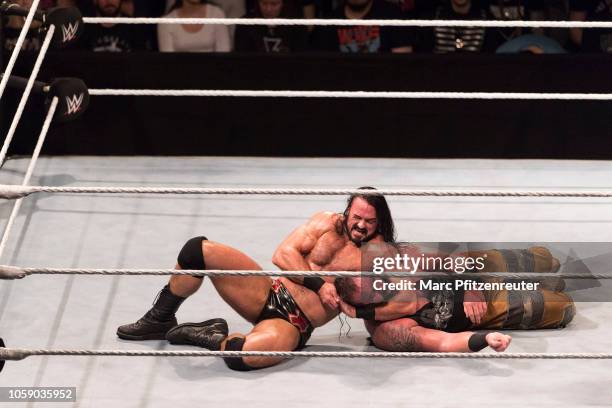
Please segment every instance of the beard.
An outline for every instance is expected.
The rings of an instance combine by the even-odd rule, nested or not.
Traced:
[[[349,1],[345,1],[345,5],[354,12],[361,12],[363,11],[370,5],[371,1],[367,1],[362,4],[361,3],[357,4],[354,4]]]
[[[367,235],[367,231],[366,229],[362,229],[358,227],[355,225],[349,230],[348,224],[347,223],[345,219],[344,224],[344,228],[350,240],[359,247],[364,243],[369,241],[370,240],[376,235],[376,231],[369,235]],[[364,237],[360,239],[353,238],[352,234],[353,230],[361,233]]]
[[[98,5],[97,8],[96,6],[99,15],[106,17],[116,17],[119,15],[120,11],[120,6],[116,7],[111,5],[103,8]]]

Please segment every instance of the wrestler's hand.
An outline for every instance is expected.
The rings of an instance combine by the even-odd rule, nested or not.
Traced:
[[[469,290],[465,292],[463,304],[465,315],[469,318],[472,323],[476,325],[480,324],[483,318],[487,311],[487,304],[483,292],[474,290]]]
[[[326,282],[326,283],[322,285],[318,292],[318,294],[324,306],[333,309],[338,309],[340,298],[333,283]]]
[[[347,316],[352,318],[356,318],[356,308],[340,299],[339,304],[340,309],[342,313],[343,313]]]
[[[502,352],[506,350],[510,344],[512,339],[511,336],[507,335],[497,332],[493,332],[487,334],[485,339],[490,347],[497,352]]]

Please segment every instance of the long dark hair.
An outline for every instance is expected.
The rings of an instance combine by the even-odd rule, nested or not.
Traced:
[[[344,215],[345,223],[352,204],[356,197],[364,200],[369,204],[375,208],[376,212],[378,226],[377,231],[383,238],[385,242],[395,242],[396,237],[395,234],[395,228],[391,213],[387,202],[385,198],[382,194],[361,194],[357,193],[349,196],[347,200],[347,206],[343,214]],[[369,186],[358,187],[358,190],[376,190],[376,188]]]

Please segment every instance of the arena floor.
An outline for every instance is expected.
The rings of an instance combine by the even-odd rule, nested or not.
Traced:
[[[299,359],[266,370],[244,373],[229,371],[221,360],[212,358],[90,357],[30,357],[22,361],[8,362],[0,377],[0,386],[77,386],[77,407],[204,407],[208,406],[291,407],[332,406],[339,407],[422,406],[555,407],[612,406],[611,360],[473,360]],[[85,195],[39,194],[26,198],[1,262],[22,266],[138,268],[171,268],[184,241],[198,234],[242,249],[267,269],[273,268],[270,258],[276,246],[292,229],[320,210],[342,211],[344,197],[258,196]],[[612,185],[612,162],[564,161],[325,159],[110,157],[52,157],[39,159],[32,185],[259,187],[344,188],[371,185],[381,188],[507,189],[536,190],[610,189]],[[31,276],[19,281],[0,282],[0,334],[11,348],[58,348],[180,350],[187,346],[171,346],[162,341],[126,342],[115,337],[116,326],[137,319],[148,309],[167,277],[102,277]],[[401,241],[572,242],[612,242],[612,199],[581,199],[405,198],[389,197]],[[508,352],[610,352],[612,304],[603,302],[579,303],[577,316],[568,328],[559,331],[513,332],[514,340]],[[179,310],[179,321],[199,321],[214,317],[226,317],[232,331],[246,331],[250,326],[221,301],[208,283]],[[315,331],[308,350],[371,350],[362,322],[352,319],[350,336],[339,337],[339,320]],[[0,183],[21,183],[27,159],[9,160],[0,172]],[[18,406],[67,407],[67,403],[25,403]],[[1,201],[0,212],[5,221],[13,202]]]

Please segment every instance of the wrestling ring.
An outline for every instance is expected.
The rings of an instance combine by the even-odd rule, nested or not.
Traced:
[[[51,23],[30,78],[22,82],[24,91],[0,154],[1,217],[6,220],[0,247],[1,267],[0,323],[7,346],[0,348],[0,360],[7,360],[1,385],[76,385],[79,397],[74,406],[192,406],[231,397],[233,402],[260,406],[291,400],[296,405],[312,405],[321,396],[340,406],[397,403],[397,390],[413,387],[409,402],[447,407],[449,401],[435,395],[441,387],[457,402],[511,406],[537,401],[542,407],[604,405],[611,400],[608,361],[582,361],[612,359],[606,322],[612,308],[606,301],[578,303],[576,319],[566,329],[514,332],[515,341],[506,353],[417,353],[381,352],[368,344],[366,331],[356,319],[350,336],[338,336],[339,324],[336,320],[318,329],[304,352],[245,352],[188,350],[159,341],[129,342],[117,339],[113,328],[145,311],[151,298],[170,274],[291,276],[308,271],[274,271],[270,258],[277,243],[316,211],[342,211],[345,197],[357,185],[376,185],[389,198],[400,237],[415,242],[454,241],[526,242],[610,242],[612,164],[607,162],[532,160],[291,159],[199,157],[184,158],[39,157],[52,121],[87,107],[87,102],[75,106],[79,91],[93,98],[120,95],[273,97],[515,99],[612,100],[612,94],[467,93],[445,92],[372,92],[83,89],[79,83],[76,97],[35,81],[57,28]],[[266,271],[182,271],[158,268],[173,262],[184,239],[204,232],[255,257]],[[5,160],[8,149],[31,92],[48,93],[49,105],[32,158]],[[179,310],[180,321],[200,321],[204,317],[225,316],[233,331],[248,331],[248,325],[220,299],[208,283]],[[259,372],[243,373],[230,372],[217,357],[250,355],[297,358]],[[527,22],[479,22],[487,26],[598,27],[609,23]],[[454,22],[401,20],[376,22],[385,25],[479,25],[473,21]],[[612,272],[595,268],[588,278],[601,280],[601,291],[610,297]],[[11,79],[11,71],[20,48],[18,43],[0,83],[0,96]],[[270,20],[225,19],[208,23],[229,24],[270,24]],[[286,20],[278,24],[337,24],[328,20]],[[129,19],[122,23],[178,23],[169,19]],[[336,271],[309,274],[340,277],[349,272]],[[557,276],[581,280],[581,275],[561,272]],[[157,357],[152,359],[100,359],[104,357]],[[103,23],[106,19],[85,19],[84,23]],[[23,34],[34,17],[29,12]],[[463,184],[448,187],[451,178]],[[350,25],[373,23],[367,19]],[[597,254],[581,253],[586,259]]]

